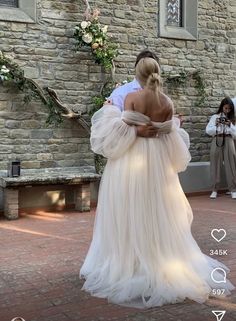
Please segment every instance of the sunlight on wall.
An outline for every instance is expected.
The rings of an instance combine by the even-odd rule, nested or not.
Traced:
[[[60,191],[47,191],[46,193],[47,197],[51,200],[51,204],[56,204],[60,206],[64,206],[65,204],[65,194]]]

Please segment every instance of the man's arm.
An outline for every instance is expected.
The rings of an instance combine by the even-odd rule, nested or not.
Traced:
[[[143,137],[147,138],[156,137],[158,133],[158,129],[151,124],[146,124],[148,125],[140,125],[136,126],[136,132],[138,137]]]

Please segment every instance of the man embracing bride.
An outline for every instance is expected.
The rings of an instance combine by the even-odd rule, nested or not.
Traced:
[[[101,181],[92,242],[80,272],[81,277],[85,278],[83,289],[98,297],[105,298],[114,303],[141,308],[160,306],[164,304],[180,302],[188,298],[201,303],[207,300],[213,288],[223,287],[211,279],[212,270],[219,267],[228,271],[226,266],[202,253],[191,233],[192,211],[179,182],[178,172],[185,170],[191,158],[187,147],[173,118],[173,105],[171,99],[162,92],[160,70],[157,61],[151,57],[144,57],[139,60],[136,66],[136,78],[142,89],[126,95],[123,111],[113,105],[105,106],[95,113],[92,119],[91,144],[93,151],[108,158],[106,166]],[[234,287],[228,280],[223,286],[227,295]],[[143,130],[149,128],[151,133],[139,134]]]

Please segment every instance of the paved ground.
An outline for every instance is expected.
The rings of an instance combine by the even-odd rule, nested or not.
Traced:
[[[121,307],[107,303],[106,300],[95,298],[80,290],[83,283],[78,277],[81,264],[85,256],[91,238],[94,216],[94,212],[82,214],[69,212],[59,213],[52,213],[38,212],[33,215],[25,215],[16,221],[7,221],[0,218],[0,321],[10,321],[17,316],[21,316],[27,321],[106,321],[110,320],[129,321],[217,321],[211,310],[227,310],[222,321],[231,321],[236,320],[236,291],[228,299],[212,299],[202,305],[189,301],[184,303],[146,310],[140,310]],[[189,200],[193,208],[194,214],[193,233],[204,253],[209,254],[210,249],[227,249],[229,255],[219,258],[231,268],[230,279],[236,285],[236,201],[225,195],[221,195],[217,200],[211,200],[206,196],[191,197]],[[224,228],[227,232],[227,236],[221,243],[217,243],[210,235],[213,228]]]

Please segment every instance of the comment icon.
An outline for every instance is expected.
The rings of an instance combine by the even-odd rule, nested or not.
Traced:
[[[226,283],[226,271],[222,268],[215,268],[211,273],[211,279],[216,283]]]

